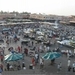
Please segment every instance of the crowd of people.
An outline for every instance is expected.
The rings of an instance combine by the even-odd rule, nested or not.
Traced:
[[[29,65],[33,67],[32,69],[35,69],[35,65],[36,67],[38,63],[40,65],[40,69],[43,69],[44,65],[44,60],[41,56],[40,54],[44,52],[44,53],[49,52],[60,52],[61,54],[61,47],[58,45],[55,49],[51,50],[51,46],[54,45],[56,45],[57,44],[55,39],[56,37],[55,36],[51,37],[48,41],[49,41],[47,46],[46,44],[45,46],[44,42],[42,42],[38,43],[40,42],[36,42],[36,40],[29,40],[31,41],[26,44],[27,45],[22,45],[22,43],[19,47],[17,44],[17,42],[20,42],[20,39],[24,37],[23,27],[24,28],[33,28],[33,29],[41,27],[39,25],[39,23],[35,23],[37,24],[31,25],[32,24],[19,26],[14,27],[16,26],[11,27],[12,29],[10,32],[9,30],[10,34],[8,33],[7,32],[2,34],[3,40],[5,40],[6,46],[8,49],[8,50],[10,53],[14,51],[20,53],[24,54],[23,55],[23,60],[21,61],[24,61],[25,57],[29,57],[29,52],[33,52],[34,54],[35,55],[31,56],[31,61]],[[5,70],[9,70],[7,71],[12,70],[14,70],[13,66],[14,67],[15,67],[18,69],[16,70],[24,69],[25,71],[26,67],[25,62],[22,62],[22,64],[19,64],[18,62],[17,66],[18,67],[14,66],[8,62],[7,62]],[[6,55],[5,51],[5,47],[1,48],[0,49],[0,57],[2,64],[0,66],[0,70],[2,70],[1,73],[3,71],[4,67],[3,69],[4,63],[3,65],[4,60],[4,56]],[[69,72],[72,67],[73,71],[74,73],[75,71],[75,61],[74,61],[72,66],[71,67],[70,61],[71,63],[70,59],[69,54],[71,54],[71,51],[68,51],[66,55],[67,55],[68,59],[68,70]],[[70,31],[69,32],[66,28],[64,32],[63,32],[63,28],[61,32],[60,29],[57,31],[60,35],[59,36],[63,33],[65,36],[66,38],[66,35],[64,33],[66,30],[66,34],[71,35],[71,36],[74,35],[72,30]],[[57,66],[58,73],[60,71],[63,66],[62,67],[62,62],[60,62]],[[12,47],[14,46],[10,47],[10,43],[11,44],[14,43],[18,46],[16,48]],[[54,43],[52,44],[51,44],[53,39]],[[34,50],[31,50],[31,46],[33,49]],[[52,61],[54,61],[53,59]],[[21,37],[18,37],[19,36]]]

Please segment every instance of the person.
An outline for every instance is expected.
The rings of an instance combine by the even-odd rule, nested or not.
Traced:
[[[68,60],[69,59],[70,55],[68,51],[67,56]]]
[[[18,51],[20,54],[21,50],[20,46],[18,46],[18,47]]]
[[[75,72],[75,61],[74,61],[72,66],[73,68],[73,72]]]
[[[28,49],[26,48],[25,47],[24,52],[26,55],[27,57],[28,53]]]
[[[17,67],[17,70],[20,70],[21,68],[21,66],[19,64]]]
[[[39,52],[42,52],[42,46],[40,44],[39,48]]]
[[[57,67],[57,74],[60,70],[60,64],[58,64]]]
[[[74,50],[74,56],[75,54],[75,48]]]
[[[72,56],[72,52],[73,51],[69,50],[69,56]]]
[[[57,71],[58,69],[57,73],[61,70],[62,66],[62,63],[60,62],[57,67]]]
[[[39,58],[39,54],[37,52],[35,55],[35,62],[37,65]]]
[[[32,57],[31,62],[34,67],[35,65],[35,61],[34,57]]]
[[[0,68],[2,69],[3,72],[3,66],[4,65],[0,64]]]
[[[2,75],[2,69],[0,67],[0,75]]]
[[[3,60],[4,56],[2,55],[0,56],[1,58],[1,62],[3,62]]]
[[[47,50],[48,53],[50,49],[50,48],[48,45]]]
[[[44,61],[41,56],[40,61],[40,69],[43,69],[44,65]]]
[[[10,70],[14,70],[13,65],[11,65],[9,66]]]
[[[9,40],[6,40],[7,48],[9,45]]]
[[[70,58],[69,60],[68,58],[68,66],[70,66],[71,62]]]
[[[60,64],[60,70],[62,67],[62,63],[60,61],[59,66]]]
[[[59,46],[57,49],[57,52],[60,52]]]
[[[32,47],[34,43],[32,40]]]
[[[9,72],[10,67],[9,69],[10,65],[7,61],[7,69]]]
[[[69,58],[68,60],[68,71],[72,70],[71,69],[71,62]]]
[[[22,69],[24,69],[25,71],[26,67],[25,64],[26,63],[22,62]]]
[[[51,65],[53,65],[55,63],[55,59],[52,59],[51,61]]]

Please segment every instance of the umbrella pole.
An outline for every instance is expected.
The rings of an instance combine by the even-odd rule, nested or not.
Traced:
[[[14,60],[12,66],[13,66],[12,70],[14,71]]]

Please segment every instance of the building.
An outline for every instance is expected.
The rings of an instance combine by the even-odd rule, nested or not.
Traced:
[[[4,19],[13,18],[25,18],[27,19],[31,16],[28,14],[24,14],[18,13],[20,14],[10,13],[0,13],[0,20]]]

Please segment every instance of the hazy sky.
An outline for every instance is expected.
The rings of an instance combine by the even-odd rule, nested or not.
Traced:
[[[0,12],[1,10],[6,11],[17,11],[22,12],[22,11],[34,13],[42,13],[49,14],[62,15],[75,15],[75,0],[0,0]]]

